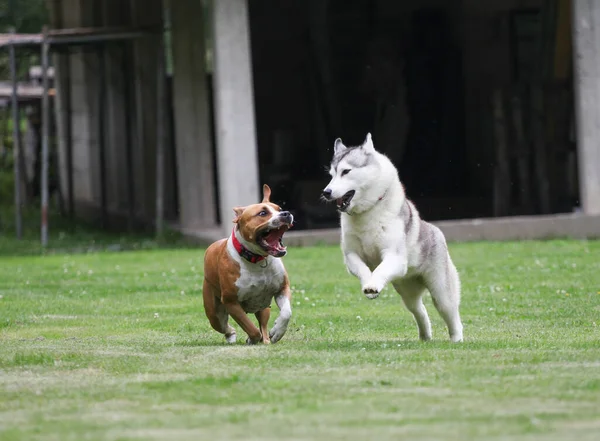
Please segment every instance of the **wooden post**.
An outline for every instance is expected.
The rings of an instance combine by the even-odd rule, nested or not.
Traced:
[[[21,154],[19,142],[20,142],[20,124],[19,117],[18,92],[17,67],[15,51],[15,47],[11,44],[9,47],[12,90],[11,100],[12,108],[13,132],[13,155],[14,187],[15,219],[16,235],[17,239],[22,239],[21,188],[20,166],[19,168]],[[13,29],[10,33],[14,33]]]
[[[600,214],[600,103],[600,42],[598,36],[600,32],[600,3],[596,0],[573,0],[573,21],[574,79],[576,126],[576,134],[579,180],[579,197],[582,209],[585,214],[594,215]]]
[[[161,33],[159,41],[157,67],[157,130],[156,134],[157,138],[156,153],[156,211],[155,215],[156,219],[155,223],[156,235],[158,236],[162,235],[164,228],[164,178],[165,138],[166,132],[165,128],[166,112],[166,88],[164,75],[165,69],[164,36]]]
[[[213,82],[218,168],[220,216],[222,233],[227,235],[230,229],[231,207],[235,206],[255,203],[260,195],[260,186],[252,72],[252,63],[249,31],[248,0],[220,0],[213,2],[214,43],[214,71]]]
[[[331,2],[328,0],[311,0],[308,2],[308,33],[310,41],[310,47],[309,49],[312,53],[314,62],[313,69],[317,74],[318,79],[314,81],[318,87],[321,94],[320,98],[325,107],[328,121],[325,130],[326,138],[337,137],[336,133],[340,133],[342,125],[341,122],[342,118],[337,93],[337,83],[334,77],[334,69],[332,61],[332,50],[329,37],[330,28],[328,22],[328,12]],[[328,151],[324,148],[319,150],[320,162],[327,162]],[[319,135],[323,136],[320,132]]]
[[[510,173],[507,146],[507,130],[504,101],[504,97],[501,89],[493,90],[492,103],[495,138],[496,163],[494,173],[494,216],[502,216],[507,215],[510,207]]]
[[[215,227],[219,218],[218,212],[219,202],[217,193],[216,152],[213,147],[216,135],[211,118],[216,115],[211,108],[211,87],[207,80],[206,49],[206,35],[208,31],[204,24],[210,25],[212,18],[209,11],[204,10],[202,3],[196,0],[177,0],[170,2],[171,36],[171,45],[173,61],[173,74],[172,78],[173,90],[172,102],[174,114],[174,135],[176,140],[177,186],[179,225],[184,229],[190,231],[206,228]],[[213,10],[214,4],[209,9]]]
[[[512,112],[515,138],[517,149],[517,163],[520,191],[520,202],[526,214],[530,214],[531,210],[531,195],[529,175],[529,163],[530,157],[529,146],[527,142],[524,129],[522,105],[521,98],[516,91],[512,98]]]
[[[550,202],[547,153],[547,140],[544,129],[544,94],[542,85],[537,85],[532,88],[531,92],[532,96],[531,98],[533,149],[534,155],[535,173],[537,180],[538,196],[540,203],[540,210],[541,214],[547,214],[551,211]]]
[[[63,82],[62,92],[64,97],[63,102],[65,106],[64,115],[65,144],[67,168],[68,202],[68,212],[69,218],[74,219],[74,192],[73,147],[72,124],[72,100],[71,85],[70,56],[68,52],[64,59],[63,68],[61,71],[61,75]],[[55,83],[59,79],[55,77]]]
[[[99,81],[98,88],[98,123],[99,165],[101,200],[101,220],[102,228],[107,228],[107,200],[106,177],[106,129],[105,125],[106,97],[105,58],[104,46],[97,48]]]
[[[75,214],[74,199],[74,188],[73,149],[72,112],[72,99],[71,60],[69,47],[65,47],[55,58],[55,74],[54,81],[56,93],[55,98],[56,121],[58,130],[57,135],[57,139],[63,138],[64,154],[66,163],[65,167],[62,171],[60,165],[60,159],[58,162],[59,174],[61,182],[59,188],[63,189],[62,176],[63,171],[66,175],[66,185],[67,213],[69,218],[73,219]],[[54,16],[54,27],[57,29],[65,28],[66,10],[60,6],[55,1],[51,8],[51,12]],[[64,193],[61,189],[62,199],[64,199]],[[60,157],[60,153],[56,156]]]
[[[123,60],[122,67],[124,90],[125,116],[126,146],[126,172],[127,192],[128,214],[128,219],[127,223],[129,232],[132,232],[134,228],[135,212],[134,166],[133,165],[133,149],[132,118],[133,120],[131,85],[129,74],[131,64],[128,55],[128,45],[126,42],[121,45]]]
[[[49,44],[47,41],[47,29],[45,26],[43,32],[41,56],[42,66],[42,85],[43,89],[42,102],[42,156],[41,160],[42,164],[41,175],[41,243],[44,248],[48,243],[48,215],[49,185],[48,181],[49,167],[49,146],[50,128],[48,72],[49,62]]]

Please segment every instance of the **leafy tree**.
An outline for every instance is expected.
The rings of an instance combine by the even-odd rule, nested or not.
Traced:
[[[48,22],[48,14],[46,6],[46,0],[0,0],[0,32],[6,32],[13,26],[17,32],[26,33],[35,33],[40,32],[42,26]]]

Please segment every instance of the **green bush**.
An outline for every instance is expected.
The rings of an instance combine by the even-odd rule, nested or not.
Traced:
[[[0,170],[0,206],[9,206],[13,204],[14,196],[14,182],[12,169],[8,169],[7,167],[2,167]]]

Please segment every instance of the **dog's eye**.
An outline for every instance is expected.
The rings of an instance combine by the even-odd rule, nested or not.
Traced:
[[[267,215],[267,212],[264,210],[263,210],[257,214],[262,217],[263,217]]]
[[[345,176],[347,174],[352,170],[349,169],[344,169],[341,174],[341,176]]]

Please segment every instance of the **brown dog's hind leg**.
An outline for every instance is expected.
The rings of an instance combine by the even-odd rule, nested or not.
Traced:
[[[270,344],[270,341],[268,329],[268,324],[270,317],[270,307],[268,307],[256,313],[255,315],[259,323],[259,327],[262,335],[262,342],[265,344]]]
[[[228,324],[229,315],[225,307],[218,297],[215,295],[215,291],[209,283],[204,279],[203,288],[203,296],[205,313],[208,318],[211,325],[217,332],[224,334],[228,343],[236,343],[236,330]]]
[[[229,314],[238,324],[244,331],[248,335],[247,344],[254,344],[258,343],[262,341],[262,336],[260,331],[254,324],[247,315],[239,303],[233,301],[225,304],[226,309]]]

